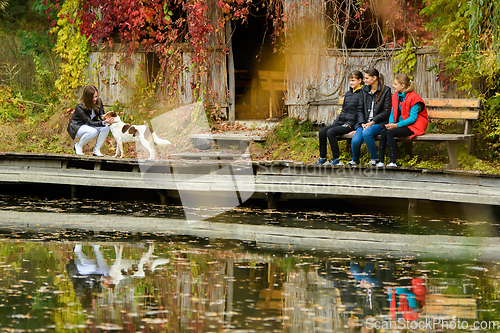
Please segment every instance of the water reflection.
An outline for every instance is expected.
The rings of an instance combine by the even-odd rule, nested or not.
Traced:
[[[240,242],[200,242],[196,239],[144,240],[128,244],[115,242],[44,242],[7,239],[0,244],[0,322],[3,331],[96,331],[111,330],[127,332],[308,332],[369,331],[375,324],[393,321],[458,320],[472,324],[476,321],[495,321],[500,308],[498,302],[500,289],[498,262],[420,261],[414,258],[359,257],[351,253],[322,253],[311,255],[306,253],[261,251]]]

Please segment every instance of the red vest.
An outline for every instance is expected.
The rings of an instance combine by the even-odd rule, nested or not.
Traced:
[[[420,102],[424,105],[424,109],[419,112],[416,120],[414,124],[407,126],[414,134],[410,138],[420,135],[424,134],[428,125],[428,120],[427,109],[423,101],[418,94],[412,91],[413,92],[406,93],[404,102],[400,103],[401,107],[401,115],[404,120],[408,118],[410,114],[411,107]],[[395,118],[397,113],[399,100],[398,99],[398,93],[394,93],[392,100],[392,115],[396,124],[399,120]]]

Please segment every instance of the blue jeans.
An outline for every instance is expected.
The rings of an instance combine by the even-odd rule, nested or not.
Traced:
[[[360,158],[360,149],[363,142],[365,142],[370,153],[372,160],[378,160],[378,152],[377,147],[375,143],[374,136],[380,135],[382,128],[377,124],[375,124],[363,131],[362,126],[358,127],[352,139],[351,145],[352,153],[352,160],[358,162],[359,162]]]

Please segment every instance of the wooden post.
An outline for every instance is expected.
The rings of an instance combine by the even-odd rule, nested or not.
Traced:
[[[447,146],[451,169],[457,169],[458,167],[458,160],[455,147],[455,143],[450,141],[448,141],[446,142]]]
[[[228,57],[228,82],[229,88],[228,86],[229,92],[229,111],[228,120],[231,126],[235,123],[235,75],[234,60],[232,44],[232,35],[231,20],[227,20],[225,28],[226,34],[226,44],[229,48]]]
[[[410,228],[413,221],[414,223],[415,215],[416,215],[417,201],[416,199],[409,199],[408,202],[408,225]]]
[[[252,115],[254,115],[258,114],[259,110],[259,105],[258,100],[259,96],[258,95],[259,83],[259,79],[255,77],[251,79],[251,111]]]
[[[270,118],[274,118],[276,115],[278,111],[279,107],[279,103],[275,87],[274,88],[273,76],[271,71],[267,71],[266,73],[267,75],[266,79],[268,83],[269,88],[271,97],[270,114]]]
[[[474,121],[472,120],[467,120],[466,119],[465,124],[464,134],[472,134],[472,130]],[[467,140],[467,152],[469,155],[473,151],[473,147],[472,146],[474,142],[472,139],[472,138]]]
[[[404,142],[404,145],[406,153],[410,156],[413,157],[413,153],[412,148],[413,142],[411,141],[407,141],[409,142]]]
[[[167,195],[166,190],[158,190],[158,194],[160,198],[160,201],[161,205],[167,205]]]
[[[233,298],[233,291],[234,271],[234,260],[232,257],[228,257],[226,262],[227,268],[227,272],[226,276],[227,278],[226,311],[227,314],[225,320],[227,325],[230,325],[232,320]]]
[[[71,185],[70,190],[70,197],[72,200],[77,198],[76,197],[77,186],[73,185]]]
[[[278,207],[278,202],[281,195],[281,193],[277,192],[269,192],[267,193],[268,205],[268,209],[277,209]]]

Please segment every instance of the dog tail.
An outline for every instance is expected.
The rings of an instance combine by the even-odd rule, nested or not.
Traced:
[[[167,140],[162,139],[157,136],[155,132],[152,132],[152,136],[155,144],[160,145],[167,145],[171,144],[171,142]]]

